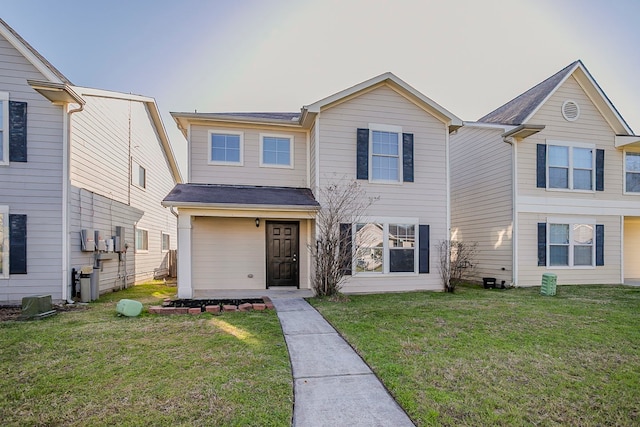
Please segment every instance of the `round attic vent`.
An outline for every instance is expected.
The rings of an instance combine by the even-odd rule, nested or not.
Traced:
[[[569,100],[565,100],[562,106],[562,114],[564,118],[568,121],[573,121],[577,120],[580,114],[580,110],[578,105],[575,101]]]

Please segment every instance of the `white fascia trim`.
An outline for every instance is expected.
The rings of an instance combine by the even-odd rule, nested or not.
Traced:
[[[143,102],[155,102],[154,98],[145,96],[126,93],[106,90],[94,88],[83,87],[79,86],[70,86],[74,91],[82,96],[90,96],[116,99],[136,101]]]
[[[321,207],[307,206],[283,205],[253,205],[224,203],[226,204],[182,202],[161,202],[162,206],[167,207],[172,207],[194,209],[203,209],[230,210],[262,211],[293,211],[314,212],[318,211]]]
[[[503,132],[507,132],[512,130],[516,128],[517,126],[512,125],[500,124],[480,122],[464,121],[463,124],[464,127],[479,128],[491,129],[502,130]]]
[[[2,112],[2,123],[0,123],[0,128],[2,131],[2,140],[0,140],[0,148],[2,151],[0,154],[2,154],[0,161],[0,165],[9,165],[9,106],[8,108],[9,100],[9,92],[0,92],[0,97]]]
[[[54,73],[28,48],[10,31],[2,25],[0,25],[0,34],[17,50],[47,79],[52,82],[64,84],[64,82]]]
[[[637,144],[640,143],[640,136],[636,135],[616,135],[614,141],[615,139],[615,147],[618,148],[633,144]]]

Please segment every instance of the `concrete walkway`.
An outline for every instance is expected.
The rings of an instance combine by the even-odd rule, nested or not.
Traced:
[[[272,297],[284,334],[291,360],[294,383],[294,400],[293,427],[340,426],[388,426],[401,427],[414,425],[406,414],[390,395],[370,369],[324,318],[302,298],[284,298]]]

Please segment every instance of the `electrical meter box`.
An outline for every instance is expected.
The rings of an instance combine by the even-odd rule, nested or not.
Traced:
[[[97,251],[101,251],[106,252],[107,248],[106,240],[101,231],[97,230],[96,229],[94,239]]]
[[[82,229],[80,232],[81,242],[81,250],[85,252],[95,252],[95,233],[86,229]]]

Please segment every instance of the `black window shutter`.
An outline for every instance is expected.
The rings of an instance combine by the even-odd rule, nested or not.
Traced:
[[[27,215],[19,214],[9,214],[9,240],[10,274],[27,274]]]
[[[596,191],[604,191],[604,154],[605,154],[603,149],[596,149],[596,173],[595,182],[596,182],[595,186]]]
[[[9,160],[13,162],[27,162],[27,102],[9,101]]]
[[[546,156],[547,148],[546,144],[537,144],[537,188],[546,188]]]
[[[369,167],[368,163],[369,155],[369,129],[357,128],[357,171],[356,178],[368,180],[368,171]]]
[[[403,142],[403,182],[414,182],[414,159],[413,161],[414,153],[414,147],[413,134],[405,133],[402,134]]]
[[[546,223],[538,223],[538,266],[546,266],[546,256],[547,252],[546,243]]]
[[[342,263],[342,269],[344,275],[351,275],[352,273],[352,225],[347,223],[340,223],[340,256]]]
[[[429,273],[430,242],[429,238],[429,225],[419,225],[419,274]]]
[[[596,227],[596,237],[595,241],[596,245],[596,266],[604,266],[604,225],[598,224]]]

